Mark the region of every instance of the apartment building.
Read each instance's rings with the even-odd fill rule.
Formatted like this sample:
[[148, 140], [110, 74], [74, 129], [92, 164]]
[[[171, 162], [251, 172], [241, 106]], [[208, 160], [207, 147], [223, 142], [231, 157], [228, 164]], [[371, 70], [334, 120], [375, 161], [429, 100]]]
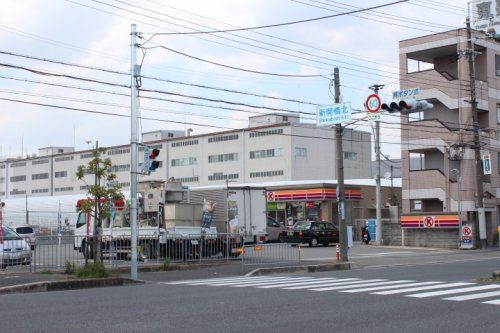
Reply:
[[401, 117], [402, 131], [402, 186], [403, 210], [402, 225], [405, 229], [407, 245], [456, 247], [459, 236], [459, 223], [471, 225], [476, 239], [481, 231], [490, 244], [498, 237], [496, 231], [499, 224], [500, 186], [499, 150], [500, 122], [500, 43], [496, 40], [487, 39], [483, 32], [473, 31], [473, 43], [475, 51], [475, 70], [478, 118], [481, 130], [481, 156], [490, 154], [492, 174], [483, 177], [486, 227], [479, 228], [476, 173], [477, 164], [475, 159], [474, 148], [469, 64], [468, 57], [462, 54], [468, 47], [467, 29], [460, 29], [422, 37], [400, 41], [399, 46], [400, 72], [400, 89], [421, 88], [417, 99], [425, 99], [434, 104], [433, 109]]
[[[318, 128], [313, 124], [300, 122], [299, 116], [291, 114], [267, 114], [249, 118], [249, 127], [235, 130], [187, 136], [181, 131], [157, 131], [143, 134], [143, 142], [160, 150], [158, 169], [149, 176], [140, 176], [140, 180], [166, 180], [172, 177], [183, 182], [186, 186], [202, 186], [223, 184], [227, 182], [242, 183], [254, 183], [266, 181], [336, 179], [334, 130], [330, 129]], [[92, 150], [74, 151], [70, 148], [40, 148], [38, 156], [0, 161], [0, 196], [10, 198], [43, 195], [59, 195], [85, 193], [94, 180], [92, 175], [86, 175], [84, 181], [79, 181], [75, 175], [78, 166], [87, 164], [93, 157]], [[352, 179], [371, 178], [371, 135], [367, 132], [345, 129], [343, 142], [345, 175]], [[118, 146], [108, 147], [106, 153], [113, 163], [112, 171], [117, 174], [117, 180], [124, 190], [128, 192], [130, 185], [130, 144]], [[139, 161], [142, 166], [144, 147], [139, 147]]]

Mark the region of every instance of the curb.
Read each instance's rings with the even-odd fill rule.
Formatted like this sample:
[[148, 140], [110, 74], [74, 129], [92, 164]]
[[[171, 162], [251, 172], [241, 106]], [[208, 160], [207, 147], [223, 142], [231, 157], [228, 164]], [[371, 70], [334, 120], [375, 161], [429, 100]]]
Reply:
[[258, 276], [279, 273], [290, 273], [305, 272], [309, 273], [330, 271], [347, 270], [351, 270], [351, 263], [347, 262], [346, 263], [324, 264], [315, 265], [295, 266], [276, 267], [268, 268], [261, 268], [255, 269], [244, 276], [248, 277], [253, 276]]
[[39, 292], [56, 291], [67, 290], [82, 289], [104, 287], [142, 284], [146, 283], [144, 281], [128, 279], [128, 278], [113, 277], [111, 278], [81, 279], [77, 280], [49, 281], [36, 282], [24, 284], [9, 286], [0, 288], [0, 295], [5, 294], [22, 293]]

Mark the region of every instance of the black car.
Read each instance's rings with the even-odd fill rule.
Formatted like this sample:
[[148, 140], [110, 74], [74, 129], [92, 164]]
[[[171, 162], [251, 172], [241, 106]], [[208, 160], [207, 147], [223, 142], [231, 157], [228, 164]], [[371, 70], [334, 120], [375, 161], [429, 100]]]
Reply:
[[280, 235], [280, 241], [288, 243], [308, 243], [312, 248], [320, 244], [327, 246], [331, 243], [339, 243], [339, 230], [330, 222], [303, 221], [299, 221], [294, 224], [293, 228], [282, 232]]

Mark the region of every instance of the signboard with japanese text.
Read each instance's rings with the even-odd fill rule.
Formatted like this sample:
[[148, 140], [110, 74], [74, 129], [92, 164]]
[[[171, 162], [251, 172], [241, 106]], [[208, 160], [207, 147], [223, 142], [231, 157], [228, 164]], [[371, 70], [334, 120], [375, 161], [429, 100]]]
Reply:
[[395, 90], [392, 94], [392, 98], [395, 99], [400, 99], [413, 98], [420, 93], [420, 88], [410, 88], [412, 89], [408, 89], [396, 91]]
[[317, 108], [317, 127], [326, 127], [347, 122], [352, 120], [351, 103], [340, 103], [327, 106], [321, 106]]

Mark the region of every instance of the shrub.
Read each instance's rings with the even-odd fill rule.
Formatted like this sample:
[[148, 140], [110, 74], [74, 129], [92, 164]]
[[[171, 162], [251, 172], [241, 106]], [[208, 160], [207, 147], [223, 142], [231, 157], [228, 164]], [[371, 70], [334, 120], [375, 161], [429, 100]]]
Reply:
[[168, 258], [165, 258], [163, 262], [161, 267], [163, 271], [168, 271], [169, 269], [169, 265], [170, 263]]
[[97, 263], [89, 263], [84, 266], [76, 271], [76, 275], [80, 278], [96, 278], [109, 277], [110, 275], [109, 271], [105, 268], [104, 264], [100, 262], [95, 262]]
[[71, 275], [76, 273], [76, 266], [74, 262], [67, 260], [65, 266], [65, 274]]

